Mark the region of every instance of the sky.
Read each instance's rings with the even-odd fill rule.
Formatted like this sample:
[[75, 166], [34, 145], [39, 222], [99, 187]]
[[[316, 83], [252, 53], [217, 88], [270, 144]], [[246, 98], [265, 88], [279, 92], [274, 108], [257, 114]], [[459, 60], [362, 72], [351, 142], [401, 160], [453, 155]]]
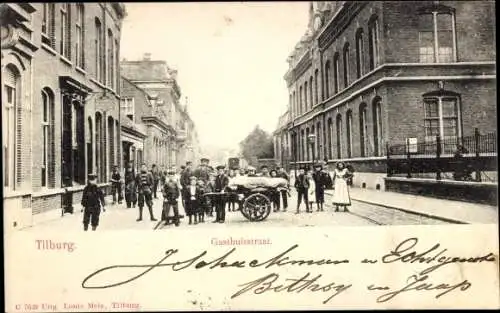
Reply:
[[238, 144], [257, 126], [271, 133], [276, 128], [279, 116], [287, 110], [288, 91], [283, 77], [288, 68], [287, 58], [306, 30], [308, 14], [308, 2], [267, 2], [249, 3], [235, 2], [221, 3], [126, 3], [127, 14], [122, 28], [121, 49], [121, 57], [130, 60], [140, 60], [144, 53], [151, 53], [152, 60], [165, 60], [169, 66], [178, 70], [177, 81], [181, 89], [183, 104], [187, 96], [188, 110], [195, 123], [202, 146], [230, 148], [238, 148]]

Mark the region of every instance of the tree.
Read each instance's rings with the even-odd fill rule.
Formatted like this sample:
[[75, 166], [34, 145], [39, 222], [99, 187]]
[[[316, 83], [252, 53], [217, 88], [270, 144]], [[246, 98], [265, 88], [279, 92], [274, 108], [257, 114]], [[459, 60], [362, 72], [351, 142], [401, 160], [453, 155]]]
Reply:
[[274, 158], [273, 140], [272, 136], [263, 130], [257, 125], [254, 129], [244, 140], [240, 142], [240, 147], [242, 156], [251, 163], [256, 162], [251, 160], [255, 160], [259, 158]]

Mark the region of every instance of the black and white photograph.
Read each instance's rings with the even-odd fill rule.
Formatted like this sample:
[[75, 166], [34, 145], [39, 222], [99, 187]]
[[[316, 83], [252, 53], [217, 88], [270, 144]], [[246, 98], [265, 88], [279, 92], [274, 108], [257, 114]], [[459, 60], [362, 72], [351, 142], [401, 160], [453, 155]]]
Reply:
[[[318, 309], [499, 308], [498, 241], [498, 211], [496, 41], [495, 1], [144, 2], [70, 2], [4, 3], [0, 5], [1, 45], [3, 205], [5, 257], [6, 312], [84, 312], [164, 310]], [[164, 298], [154, 285], [164, 281], [169, 297]], [[282, 268], [267, 270], [273, 263]]]

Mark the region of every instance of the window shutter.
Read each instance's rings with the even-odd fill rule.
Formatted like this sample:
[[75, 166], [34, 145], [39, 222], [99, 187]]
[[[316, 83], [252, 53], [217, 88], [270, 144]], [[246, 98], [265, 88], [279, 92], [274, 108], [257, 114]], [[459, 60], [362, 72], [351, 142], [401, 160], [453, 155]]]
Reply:
[[53, 49], [55, 49], [55, 6], [54, 4], [50, 4], [49, 10], [50, 12], [49, 17], [50, 15], [50, 22], [49, 20], [50, 25], [49, 30], [50, 46]]
[[71, 40], [72, 24], [72, 20], [71, 15], [72, 17], [71, 11], [72, 7], [70, 3], [67, 4], [67, 8], [66, 33], [66, 39], [65, 37], [66, 42], [65, 51], [66, 56], [70, 61], [71, 59], [71, 50], [72, 44]]

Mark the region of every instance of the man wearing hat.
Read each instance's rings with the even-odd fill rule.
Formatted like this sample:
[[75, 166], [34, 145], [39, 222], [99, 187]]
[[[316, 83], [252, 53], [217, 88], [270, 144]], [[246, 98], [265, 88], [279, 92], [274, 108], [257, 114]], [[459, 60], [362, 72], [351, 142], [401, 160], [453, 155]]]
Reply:
[[84, 231], [88, 230], [89, 222], [91, 225], [94, 232], [99, 224], [99, 220], [101, 205], [105, 212], [104, 205], [105, 207], [104, 194], [102, 191], [97, 185], [97, 180], [96, 182], [97, 175], [93, 174], [88, 174], [88, 182], [83, 191], [82, 199], [81, 204], [84, 208], [84, 214], [83, 219]]
[[199, 166], [194, 172], [194, 176], [198, 179], [203, 180], [205, 184], [208, 182], [209, 178], [209, 172], [210, 174], [209, 165], [209, 159], [207, 158], [203, 158], [200, 160], [200, 164]]
[[261, 176], [264, 177], [270, 177], [269, 173], [269, 169], [267, 165], [262, 165], [261, 168]]
[[[218, 174], [215, 180], [215, 186], [214, 191], [220, 193], [224, 193], [226, 188], [229, 183], [229, 178], [225, 174], [224, 170], [225, 166], [221, 165], [217, 166]], [[213, 223], [225, 223], [225, 200], [224, 195], [220, 195], [216, 200], [216, 219]]]
[[180, 182], [183, 189], [187, 187], [190, 183], [190, 178], [195, 175], [192, 169], [192, 162], [188, 161], [189, 162], [186, 162], [185, 168], [181, 173], [181, 175]]
[[197, 178], [194, 176], [190, 176], [190, 183], [183, 189], [183, 193], [185, 206], [185, 212], [189, 219], [189, 225], [193, 224], [193, 217], [194, 219], [194, 225], [198, 224], [199, 208], [199, 203], [202, 196], [202, 191], [197, 184]]
[[116, 194], [118, 194], [118, 204], [121, 204], [123, 199], [122, 193], [121, 176], [118, 170], [118, 166], [114, 164], [113, 169], [110, 181], [111, 183], [113, 200], [113, 204], [116, 204], [116, 200], [117, 200]]
[[256, 169], [252, 166], [248, 166], [247, 170], [248, 174], [247, 172], [247, 177], [254, 177], [258, 176], [256, 174]]
[[180, 221], [177, 198], [178, 199], [180, 195], [179, 187], [174, 178], [175, 172], [176, 171], [170, 170], [167, 173], [168, 176], [162, 190], [164, 201], [163, 203], [162, 220], [164, 220], [167, 225], [170, 212], [170, 209], [173, 208], [174, 214], [174, 225], [179, 226]]
[[141, 168], [141, 172], [136, 175], [136, 181], [138, 189], [138, 199], [139, 213], [139, 217], [136, 221], [142, 221], [142, 217], [143, 209], [145, 202], [148, 207], [151, 221], [157, 221], [153, 214], [153, 210], [152, 189], [154, 185], [153, 175], [149, 172], [146, 164], [143, 164]]
[[323, 207], [324, 201], [324, 190], [327, 188], [328, 184], [328, 174], [323, 171], [323, 166], [321, 163], [317, 163], [314, 167], [315, 170], [312, 176], [315, 184], [315, 195], [317, 206], [317, 211], [324, 211]]
[[[288, 191], [286, 190], [282, 190], [280, 191], [281, 195], [283, 204], [284, 211], [287, 211], [288, 205]], [[289, 176], [286, 172], [284, 167], [278, 167], [278, 177], [286, 179], [287, 180], [289, 186], [290, 181]]]

